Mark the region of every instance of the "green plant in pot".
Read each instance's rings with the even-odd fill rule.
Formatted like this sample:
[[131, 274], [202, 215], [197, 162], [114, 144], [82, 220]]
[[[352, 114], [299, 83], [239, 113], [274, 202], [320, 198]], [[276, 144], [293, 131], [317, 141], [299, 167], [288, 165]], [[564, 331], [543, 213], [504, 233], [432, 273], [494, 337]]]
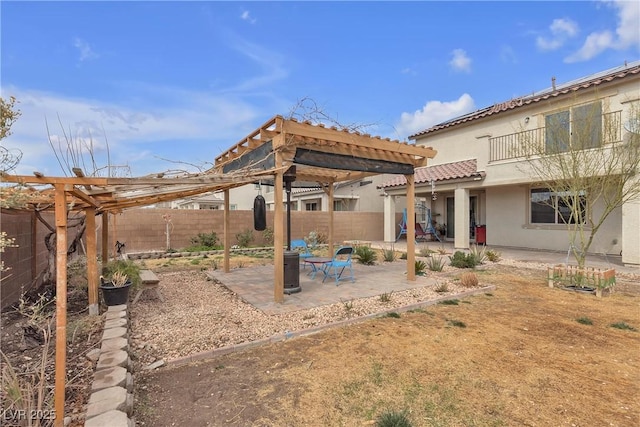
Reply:
[[129, 292], [132, 282], [124, 271], [116, 270], [111, 274], [110, 279], [105, 280], [104, 276], [100, 276], [100, 286], [105, 304], [108, 306], [127, 304], [129, 297]]

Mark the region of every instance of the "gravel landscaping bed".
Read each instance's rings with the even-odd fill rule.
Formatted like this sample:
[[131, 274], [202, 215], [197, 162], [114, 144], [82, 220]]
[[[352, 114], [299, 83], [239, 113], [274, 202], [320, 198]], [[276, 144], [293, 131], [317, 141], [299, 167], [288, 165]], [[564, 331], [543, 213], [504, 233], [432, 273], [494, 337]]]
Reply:
[[135, 361], [143, 367], [157, 360], [167, 361], [200, 352], [302, 330], [340, 321], [382, 312], [409, 305], [455, 295], [470, 290], [457, 284], [449, 277], [459, 269], [445, 267], [445, 271], [437, 274], [444, 279], [439, 283], [447, 283], [448, 291], [437, 293], [432, 286], [403, 291], [393, 292], [388, 301], [383, 301], [379, 296], [360, 299], [277, 315], [268, 315], [244, 301], [221, 283], [210, 279], [205, 272], [192, 270], [158, 273], [161, 292], [165, 300], [164, 304], [145, 293], [131, 310], [132, 326], [132, 339]]

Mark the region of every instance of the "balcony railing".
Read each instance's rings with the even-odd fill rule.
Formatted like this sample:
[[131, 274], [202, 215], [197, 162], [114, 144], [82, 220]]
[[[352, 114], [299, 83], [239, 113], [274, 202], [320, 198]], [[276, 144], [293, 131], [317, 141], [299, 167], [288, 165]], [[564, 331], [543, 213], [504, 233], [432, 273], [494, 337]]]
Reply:
[[[546, 143], [546, 128], [542, 127], [525, 131], [489, 138], [489, 145], [490, 153], [489, 162], [519, 158], [542, 153]], [[602, 141], [604, 145], [622, 141], [622, 111], [617, 111], [602, 115]]]

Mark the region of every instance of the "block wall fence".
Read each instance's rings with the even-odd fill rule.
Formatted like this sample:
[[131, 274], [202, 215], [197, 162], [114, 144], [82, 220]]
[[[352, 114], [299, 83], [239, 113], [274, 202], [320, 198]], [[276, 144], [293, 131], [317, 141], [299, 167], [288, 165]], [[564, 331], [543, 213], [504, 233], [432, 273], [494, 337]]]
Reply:
[[[115, 241], [124, 242], [126, 253], [167, 250], [167, 227], [169, 231], [169, 246], [176, 250], [189, 246], [191, 238], [201, 233], [216, 232], [222, 244], [224, 230], [224, 212], [219, 210], [146, 209], [128, 210], [116, 215], [110, 215], [109, 235], [111, 256], [115, 253]], [[31, 212], [12, 213], [3, 210], [0, 214], [0, 229], [15, 240], [16, 247], [10, 247], [0, 254], [1, 259], [9, 270], [2, 273], [0, 283], [0, 307], [4, 308], [16, 302], [22, 293], [39, 284], [41, 280], [40, 274], [47, 265], [47, 252], [44, 240], [49, 231]], [[334, 244], [347, 240], [383, 241], [383, 212], [334, 212]], [[316, 211], [291, 211], [291, 239], [303, 238], [313, 231], [328, 233], [329, 223], [328, 213]], [[236, 234], [248, 230], [253, 230], [253, 211], [230, 211], [232, 245], [237, 244]], [[100, 256], [102, 235], [101, 230], [102, 219], [96, 217], [98, 250]], [[254, 231], [252, 245], [264, 245], [263, 232]], [[267, 225], [273, 227], [274, 211], [267, 211]], [[49, 224], [54, 225], [52, 214], [43, 213]], [[396, 223], [400, 222], [402, 214], [396, 214]], [[283, 222], [286, 234], [286, 211]], [[170, 216], [170, 222], [165, 221], [166, 215]]]
[[[172, 249], [180, 249], [190, 245], [190, 239], [200, 233], [216, 232], [221, 242], [224, 234], [224, 212], [220, 210], [131, 209], [117, 215], [110, 225], [111, 231], [115, 231], [115, 239], [125, 243], [126, 252], [167, 250], [166, 229], [170, 230], [170, 240], [169, 244]], [[371, 212], [334, 212], [334, 238], [336, 243], [346, 240], [383, 240], [383, 213]], [[312, 231], [320, 231], [328, 234], [329, 226], [329, 216], [327, 212], [311, 211], [291, 211], [291, 239], [305, 238]], [[253, 211], [230, 211], [230, 232], [232, 245], [237, 244], [236, 234], [252, 229], [254, 238], [252, 245], [264, 245], [263, 232], [253, 230]], [[274, 212], [267, 211], [267, 226], [273, 227]], [[162, 215], [170, 215], [171, 220], [168, 224]], [[286, 214], [283, 223], [286, 231]]]

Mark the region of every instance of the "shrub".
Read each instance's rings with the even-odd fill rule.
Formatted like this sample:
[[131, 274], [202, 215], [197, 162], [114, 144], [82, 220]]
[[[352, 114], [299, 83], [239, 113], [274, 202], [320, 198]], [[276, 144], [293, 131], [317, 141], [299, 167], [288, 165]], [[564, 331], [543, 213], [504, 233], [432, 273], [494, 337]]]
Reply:
[[464, 322], [457, 320], [450, 320], [449, 323], [450, 325], [455, 327], [466, 328], [466, 324]]
[[432, 250], [428, 247], [428, 245], [423, 246], [425, 247], [421, 247], [419, 252], [420, 256], [425, 257], [430, 257], [431, 255], [432, 254], [436, 252]]
[[219, 239], [216, 232], [212, 232], [210, 233], [198, 233], [197, 236], [191, 238], [190, 242], [192, 246], [203, 247], [207, 248], [210, 250], [216, 249], [219, 245]]
[[406, 260], [407, 258], [407, 253], [405, 253], [407, 252], [403, 253], [400, 255], [400, 259], [402, 260]]
[[617, 323], [610, 324], [610, 327], [622, 330], [636, 331], [636, 328], [633, 327], [625, 322], [615, 322]]
[[442, 271], [445, 263], [444, 259], [441, 257], [430, 257], [427, 261], [427, 265], [429, 269], [429, 270], [438, 272]]
[[380, 295], [380, 302], [386, 303], [391, 301], [392, 292], [388, 292], [390, 293], [384, 293]]
[[367, 246], [358, 246], [355, 251], [355, 255], [357, 256], [359, 263], [366, 265], [373, 265], [377, 258], [377, 254], [374, 250]]
[[126, 260], [119, 259], [110, 261], [102, 268], [102, 275], [106, 278], [112, 277], [114, 273], [119, 272], [127, 276], [130, 281], [131, 281], [134, 288], [140, 285], [140, 267], [136, 263], [131, 260]]
[[485, 254], [487, 259], [492, 262], [496, 262], [500, 261], [501, 257], [501, 252], [495, 250], [489, 249], [490, 250], [486, 250]]
[[274, 242], [274, 232], [273, 228], [269, 226], [270, 227], [266, 227], [262, 234], [263, 234], [263, 239], [266, 245], [271, 246], [273, 246]]
[[80, 289], [84, 290], [88, 289], [87, 272], [88, 274], [87, 267], [88, 269], [86, 256], [79, 256], [67, 265], [67, 282], [70, 289]]
[[415, 274], [418, 275], [425, 275], [425, 274], [427, 267], [427, 266], [425, 262], [421, 260], [416, 260], [415, 263]]
[[465, 273], [464, 272], [460, 278], [460, 281], [461, 285], [467, 288], [470, 288], [478, 286], [478, 279], [475, 273], [469, 272]]
[[319, 244], [326, 244], [328, 241], [328, 237], [326, 233], [319, 231], [315, 230], [310, 232], [308, 236], [304, 238], [305, 242], [312, 248]]
[[253, 240], [254, 240], [253, 231], [254, 230], [248, 229], [245, 230], [236, 234], [236, 239], [240, 247], [248, 247]]
[[484, 263], [487, 259], [486, 255], [486, 251], [484, 247], [480, 248], [479, 250], [477, 243], [476, 245], [471, 246], [469, 255], [473, 257], [475, 262], [475, 265], [479, 265]]
[[396, 253], [393, 247], [393, 246], [389, 249], [383, 248], [382, 250], [383, 258], [385, 262], [391, 262], [395, 261], [396, 257]]
[[590, 318], [586, 317], [582, 316], [584, 317], [577, 318], [576, 321], [581, 324], [586, 325], [593, 325], [593, 321]]
[[377, 418], [375, 425], [377, 427], [413, 427], [405, 412], [386, 411]]
[[437, 293], [445, 293], [449, 291], [448, 285], [446, 282], [442, 282], [444, 283], [437, 284], [434, 290]]
[[456, 251], [453, 256], [449, 256], [450, 261], [450, 265], [457, 268], [474, 268], [477, 264], [477, 260], [473, 254], [466, 254], [461, 251]]

